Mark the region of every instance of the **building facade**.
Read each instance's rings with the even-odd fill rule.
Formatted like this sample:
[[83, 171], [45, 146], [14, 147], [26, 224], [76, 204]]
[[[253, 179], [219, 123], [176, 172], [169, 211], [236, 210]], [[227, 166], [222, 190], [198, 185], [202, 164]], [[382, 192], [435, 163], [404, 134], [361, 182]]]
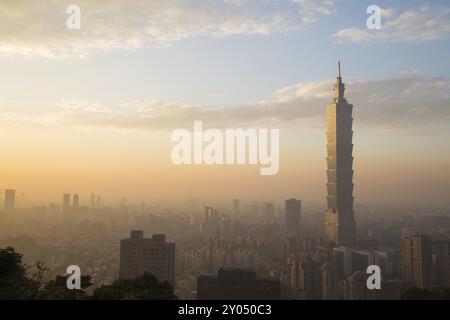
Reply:
[[408, 281], [415, 281], [417, 287], [423, 289], [427, 289], [431, 288], [432, 282], [432, 247], [431, 238], [427, 235], [414, 234], [404, 238], [403, 241], [403, 256], [404, 278]]
[[130, 279], [138, 277], [146, 273], [150, 273], [157, 277], [159, 281], [167, 281], [173, 287], [175, 283], [175, 244], [166, 242], [166, 237], [162, 234], [155, 234], [150, 238], [144, 238], [143, 231], [131, 231], [130, 238], [121, 240], [120, 247], [120, 266], [119, 277], [122, 279]]
[[7, 189], [5, 190], [4, 199], [4, 207], [6, 212], [10, 212], [14, 211], [15, 207], [15, 190], [11, 189]]
[[217, 276], [209, 275], [202, 275], [197, 278], [197, 296], [198, 300], [279, 300], [281, 297], [281, 285], [280, 280], [272, 278], [263, 278], [257, 277], [256, 272], [251, 269], [241, 269], [223, 268], [218, 271]]
[[296, 199], [285, 200], [285, 229], [287, 238], [295, 238], [299, 237], [300, 229], [301, 204], [301, 201]]

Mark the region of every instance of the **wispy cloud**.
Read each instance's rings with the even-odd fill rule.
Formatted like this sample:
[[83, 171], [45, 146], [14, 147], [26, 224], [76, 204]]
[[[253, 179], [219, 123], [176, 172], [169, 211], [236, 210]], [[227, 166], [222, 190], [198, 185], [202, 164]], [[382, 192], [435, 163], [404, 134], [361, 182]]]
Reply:
[[[197, 106], [181, 103], [150, 100], [145, 101], [129, 102], [121, 106], [107, 107], [98, 102], [89, 103], [85, 101], [65, 101], [54, 104], [52, 109], [25, 119], [23, 115], [9, 112], [2, 122], [6, 125], [7, 119], [40, 122], [79, 127], [96, 127], [161, 131], [172, 130], [181, 127], [191, 127], [194, 120], [203, 120], [208, 126], [221, 128], [228, 127], [249, 127], [268, 126], [281, 128], [304, 127], [324, 127], [325, 107], [331, 100], [332, 81], [319, 81], [308, 83], [300, 83], [277, 90], [270, 100], [251, 103], [235, 107], [223, 107]], [[375, 81], [358, 81], [348, 84], [348, 100], [355, 105], [354, 113], [356, 126], [389, 129], [427, 128], [437, 124], [445, 124], [450, 119], [450, 79], [442, 78], [431, 79], [415, 73], [410, 73], [397, 78]]]
[[[299, 12], [294, 14], [289, 10], [267, 8], [274, 3], [262, 0], [254, 1], [219, 0], [202, 2], [191, 0], [106, 0], [102, 1], [82, 0], [73, 1], [65, 0], [58, 1], [46, 0], [35, 1], [19, 0], [6, 0], [0, 2], [0, 54], [6, 55], [37, 56], [50, 58], [63, 57], [84, 57], [94, 52], [121, 49], [135, 50], [147, 46], [159, 47], [196, 36], [223, 37], [233, 35], [264, 35], [298, 29], [303, 23], [315, 20], [322, 15], [330, 14], [334, 6], [332, 0], [321, 0], [316, 6], [316, 1], [308, 0], [283, 0], [299, 8]], [[69, 16], [66, 12], [67, 7], [74, 3], [81, 7], [81, 30], [70, 30], [66, 28], [66, 20]]]
[[337, 4], [338, 0], [288, 0], [298, 6], [298, 12], [301, 18], [305, 22], [314, 22], [318, 20], [320, 16], [327, 15], [331, 15], [337, 12]]
[[396, 16], [392, 9], [386, 9], [382, 11], [384, 22], [380, 30], [369, 30], [366, 28], [352, 27], [343, 29], [335, 33], [333, 36], [337, 42], [345, 42], [366, 43], [371, 42], [376, 43], [381, 41], [394, 42], [423, 42], [447, 38], [450, 36], [450, 8], [436, 7], [426, 5], [419, 8], [408, 9]]

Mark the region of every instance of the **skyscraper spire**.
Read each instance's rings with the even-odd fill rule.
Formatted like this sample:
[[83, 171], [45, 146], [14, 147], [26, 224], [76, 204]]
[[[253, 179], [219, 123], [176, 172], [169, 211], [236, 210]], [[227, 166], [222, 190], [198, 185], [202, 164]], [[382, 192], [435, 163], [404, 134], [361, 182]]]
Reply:
[[341, 65], [339, 60], [338, 63], [338, 78], [341, 78]]
[[345, 100], [344, 98], [345, 86], [342, 80], [341, 73], [341, 64], [339, 60], [338, 62], [338, 74], [334, 88], [334, 101], [335, 103], [339, 103], [341, 101]]

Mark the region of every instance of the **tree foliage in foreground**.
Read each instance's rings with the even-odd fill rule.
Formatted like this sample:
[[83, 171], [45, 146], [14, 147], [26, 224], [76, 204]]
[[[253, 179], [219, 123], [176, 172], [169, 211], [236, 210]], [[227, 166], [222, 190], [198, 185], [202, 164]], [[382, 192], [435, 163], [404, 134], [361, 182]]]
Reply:
[[91, 277], [88, 275], [81, 276], [81, 289], [75, 289], [71, 290], [67, 288], [67, 275], [57, 275], [55, 279], [45, 283], [42, 279], [46, 271], [49, 271], [44, 264], [38, 262], [35, 266], [35, 271], [31, 272], [29, 267], [23, 264], [23, 256], [15, 251], [11, 246], [4, 249], [0, 249], [0, 299], [42, 299], [63, 300], [86, 299], [106, 300], [133, 299], [146, 299], [169, 300], [176, 299], [171, 286], [166, 282], [159, 282], [155, 276], [147, 273], [135, 279], [121, 279], [117, 280], [111, 285], [105, 285], [95, 289], [93, 295], [87, 295], [86, 291], [92, 284]]
[[54, 280], [49, 281], [48, 283], [44, 284], [38, 295], [37, 299], [63, 300], [77, 300], [84, 299], [87, 297], [85, 289], [92, 285], [91, 278], [89, 275], [84, 276], [83, 274], [81, 277], [81, 289], [71, 289], [71, 290], [67, 288], [67, 282], [68, 276], [57, 275]]
[[4, 249], [0, 249], [0, 299], [31, 299], [35, 298], [40, 286], [39, 277], [29, 276], [27, 274], [27, 267], [22, 264], [22, 255], [18, 253], [11, 246]]
[[144, 300], [172, 300], [176, 299], [171, 286], [166, 282], [159, 282], [155, 276], [151, 274], [146, 273], [143, 275], [134, 279], [118, 279], [111, 285], [102, 286], [96, 289], [95, 290], [92, 297], [93, 299], [104, 300], [133, 299]]

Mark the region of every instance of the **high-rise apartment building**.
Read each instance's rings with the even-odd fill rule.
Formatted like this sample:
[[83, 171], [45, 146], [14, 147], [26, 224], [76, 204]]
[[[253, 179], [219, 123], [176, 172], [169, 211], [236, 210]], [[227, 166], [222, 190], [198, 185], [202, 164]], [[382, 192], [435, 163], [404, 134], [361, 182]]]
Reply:
[[15, 207], [15, 190], [13, 189], [5, 189], [4, 203], [4, 207], [6, 212], [10, 212], [14, 211]]
[[101, 197], [102, 196], [98, 195], [96, 197], [96, 207], [100, 208], [102, 204]]
[[97, 205], [96, 204], [95, 198], [96, 200], [95, 194], [91, 194], [90, 197], [90, 207], [93, 208]]
[[262, 213], [262, 222], [270, 224], [271, 222], [272, 224], [275, 218], [275, 211], [274, 204], [271, 202], [266, 202], [265, 204], [264, 202]]
[[62, 207], [63, 213], [68, 213], [70, 206], [70, 195], [69, 193], [65, 193], [64, 195], [63, 193], [63, 202]]
[[336, 270], [330, 263], [324, 263], [321, 267], [321, 296], [322, 300], [335, 300], [338, 298], [339, 278], [338, 272]]
[[363, 300], [367, 299], [368, 292], [367, 285], [367, 281], [368, 275], [364, 272], [360, 271], [356, 271], [351, 275], [349, 276], [343, 281], [344, 297], [345, 300]]
[[219, 215], [218, 210], [212, 207], [206, 206], [208, 207], [205, 207], [204, 224], [203, 222], [202, 227], [204, 233], [209, 236], [215, 236], [219, 235], [220, 231], [220, 219]]
[[230, 218], [224, 215], [220, 219], [220, 237], [225, 240], [230, 241], [232, 240], [232, 222]]
[[301, 203], [301, 201], [299, 200], [293, 199], [285, 200], [285, 229], [287, 238], [295, 238], [299, 236], [300, 230]]
[[157, 277], [159, 281], [167, 281], [173, 287], [175, 283], [175, 244], [166, 242], [166, 237], [162, 234], [155, 234], [150, 238], [144, 238], [143, 231], [131, 231], [130, 238], [121, 240], [120, 247], [120, 266], [119, 277], [123, 279], [135, 278], [140, 276], [145, 273], [150, 273]]
[[239, 199], [233, 199], [232, 204], [233, 210], [233, 214], [234, 216], [238, 216], [240, 212], [240, 204]]
[[306, 300], [317, 300], [321, 299], [321, 270], [319, 264], [310, 257], [300, 260], [302, 261], [297, 260], [293, 262], [291, 269], [292, 274], [291, 277], [291, 286], [300, 289], [304, 291], [304, 295]]
[[74, 194], [73, 197], [73, 206], [74, 208], [78, 208], [79, 206], [79, 196], [78, 194]]
[[340, 66], [339, 62], [338, 69], [338, 76], [334, 88], [333, 102], [327, 106], [327, 179], [327, 189], [328, 193], [327, 200], [327, 204], [328, 208], [326, 216], [325, 231], [328, 240], [346, 246], [354, 246], [356, 239], [356, 230], [354, 218], [353, 203], [353, 169], [352, 171], [353, 159], [352, 154], [353, 148], [352, 139], [353, 135], [352, 126], [353, 122], [352, 113], [353, 105], [349, 104], [344, 96], [345, 86], [342, 80]]
[[418, 287], [423, 289], [431, 287], [432, 277], [432, 249], [431, 238], [427, 235], [414, 234], [406, 237], [403, 240], [403, 258], [404, 276], [405, 280], [414, 281]]
[[439, 285], [445, 287], [450, 287], [450, 239], [442, 239], [436, 240], [433, 244], [433, 250], [435, 254], [436, 259], [435, 263], [436, 265], [435, 269], [436, 273], [434, 278]]

